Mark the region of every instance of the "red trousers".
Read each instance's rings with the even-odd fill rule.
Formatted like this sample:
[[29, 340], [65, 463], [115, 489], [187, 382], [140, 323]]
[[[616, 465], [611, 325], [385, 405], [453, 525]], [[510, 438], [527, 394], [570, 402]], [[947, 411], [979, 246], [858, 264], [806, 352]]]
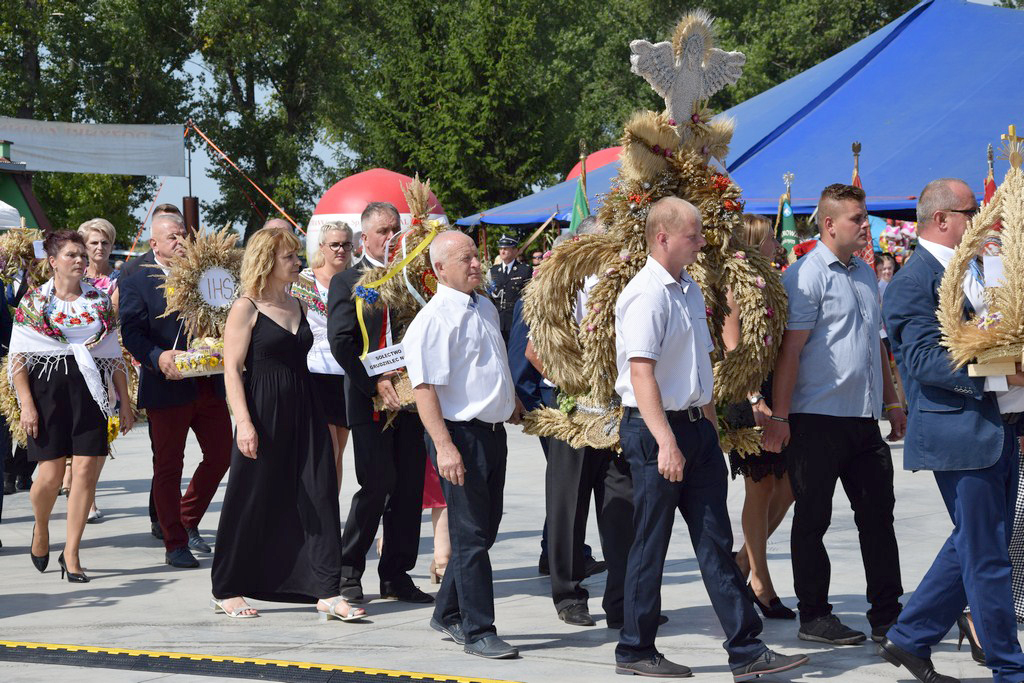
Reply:
[[[148, 410], [154, 459], [153, 495], [159, 521], [163, 533], [165, 546], [168, 551], [188, 546], [187, 528], [197, 527], [229, 466], [232, 446], [232, 433], [229, 413], [225, 400], [215, 395], [210, 382], [200, 380], [198, 396], [193, 402], [180, 406]], [[202, 459], [192, 476], [185, 495], [180, 494], [186, 440], [189, 428], [194, 432], [202, 452]]]

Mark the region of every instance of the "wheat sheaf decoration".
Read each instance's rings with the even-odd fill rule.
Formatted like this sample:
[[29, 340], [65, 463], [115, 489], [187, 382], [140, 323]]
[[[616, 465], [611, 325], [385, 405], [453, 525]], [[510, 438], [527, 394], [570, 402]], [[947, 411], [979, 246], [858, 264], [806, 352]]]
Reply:
[[[1024, 348], [1024, 173], [1021, 169], [1021, 156], [1024, 139], [1015, 135], [1015, 128], [1011, 126], [1009, 134], [1002, 137], [1005, 141], [1002, 158], [1010, 160], [1011, 166], [992, 198], [971, 221], [945, 272], [939, 288], [939, 306], [937, 314], [942, 334], [942, 344], [948, 348], [955, 367], [959, 368], [969, 363], [1020, 362]], [[985, 293], [988, 311], [984, 316], [973, 315], [965, 319], [963, 282], [969, 271], [971, 263], [994, 236], [1001, 244], [1000, 254], [1005, 278], [1001, 286], [986, 288]]]
[[[429, 259], [429, 243], [441, 232], [450, 229], [447, 224], [429, 219], [431, 190], [429, 180], [421, 181], [418, 174], [402, 190], [412, 216], [410, 229], [396, 233], [387, 246], [387, 266], [369, 269], [360, 277], [353, 292], [353, 298], [362, 298], [365, 308], [387, 307], [393, 342], [400, 343], [410, 322], [436, 291], [438, 284]], [[415, 405], [407, 370], [403, 369], [391, 379], [404, 407]], [[374, 410], [385, 411], [384, 406], [379, 396], [374, 396]], [[388, 423], [394, 418], [390, 414]]]
[[[711, 119], [705, 104], [710, 95], [739, 78], [744, 55], [715, 49], [711, 18], [705, 12], [693, 12], [679, 23], [669, 43], [631, 42], [632, 70], [646, 79], [666, 101], [666, 112], [637, 111], [627, 122], [622, 139], [619, 174], [597, 215], [607, 234], [579, 236], [557, 247], [535, 271], [534, 278], [524, 291], [524, 316], [531, 329], [531, 340], [549, 378], [563, 394], [560, 409], [546, 408], [531, 412], [525, 419], [527, 433], [563, 439], [574, 447], [617, 448], [621, 406], [613, 386], [616, 378], [614, 316], [617, 297], [646, 262], [645, 222], [652, 203], [669, 195], [687, 200], [699, 210], [707, 243], [696, 264], [687, 269], [704, 294], [709, 328], [716, 343], [715, 366], [715, 400], [720, 403], [738, 401], [757, 390], [774, 365], [785, 324], [787, 303], [779, 274], [757, 251], [739, 244], [733, 236], [742, 224], [743, 203], [740, 188], [712, 161], [724, 158], [734, 129], [731, 120]], [[737, 348], [724, 357], [721, 333], [727, 311], [726, 292], [731, 289], [740, 309], [741, 339]], [[752, 430], [734, 430], [726, 424], [723, 441], [745, 455], [759, 453], [760, 435]], [[574, 315], [577, 294], [587, 277], [596, 276], [581, 323], [577, 324]]]
[[[240, 281], [240, 272], [243, 250], [235, 247], [238, 237], [229, 224], [219, 231], [201, 234], [185, 240], [183, 255], [173, 257], [168, 265], [170, 271], [161, 287], [165, 290], [166, 310], [161, 318], [177, 313], [182, 319], [185, 330], [191, 338], [222, 338], [231, 302], [237, 295], [237, 291], [230, 292], [230, 301], [225, 305], [216, 306], [208, 303], [201, 288], [204, 274], [213, 269], [220, 269], [227, 272], [236, 287]], [[159, 268], [155, 264], [143, 267]]]

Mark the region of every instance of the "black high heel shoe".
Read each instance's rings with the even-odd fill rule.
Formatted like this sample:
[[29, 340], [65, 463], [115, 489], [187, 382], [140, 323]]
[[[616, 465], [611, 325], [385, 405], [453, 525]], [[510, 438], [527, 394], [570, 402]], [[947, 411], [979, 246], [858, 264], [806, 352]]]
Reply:
[[976, 639], [971, 627], [970, 619], [967, 613], [963, 613], [957, 617], [956, 623], [959, 630], [958, 645], [958, 652], [961, 648], [963, 642], [966, 637], [970, 645], [972, 658], [981, 665], [985, 665], [986, 660], [984, 651]]
[[64, 557], [63, 551], [58, 558], [58, 563], [61, 568], [61, 578], [63, 581], [65, 573], [67, 574], [67, 579], [69, 583], [85, 583], [90, 581], [90, 579], [84, 572], [80, 573], [76, 573], [70, 572], [67, 568]]
[[30, 544], [30, 556], [35, 567], [40, 573], [44, 572], [48, 566], [49, 558], [49, 552], [42, 556], [35, 556], [32, 552], [31, 547], [34, 542], [35, 523], [33, 526]]
[[759, 601], [749, 582], [746, 587], [748, 597], [760, 610], [766, 619], [795, 619], [796, 615], [794, 611], [784, 605], [778, 597], [773, 598], [767, 606]]

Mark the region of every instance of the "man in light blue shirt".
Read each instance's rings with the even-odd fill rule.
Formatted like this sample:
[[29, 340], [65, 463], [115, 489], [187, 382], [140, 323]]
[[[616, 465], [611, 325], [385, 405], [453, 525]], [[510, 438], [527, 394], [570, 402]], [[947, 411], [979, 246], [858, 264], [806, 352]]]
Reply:
[[879, 643], [900, 612], [902, 589], [897, 545], [893, 527], [893, 467], [889, 447], [882, 439], [877, 422], [884, 408], [892, 428], [889, 440], [898, 440], [905, 431], [906, 420], [890, 374], [886, 351], [878, 335], [880, 316], [876, 279], [870, 267], [853, 255], [869, 243], [869, 224], [863, 189], [834, 183], [823, 190], [818, 209], [821, 240], [813, 250], [787, 270], [783, 278], [789, 300], [788, 321], [774, 375], [772, 420], [764, 434], [764, 449], [784, 453], [795, 500], [791, 550], [800, 616], [799, 639], [848, 646], [865, 640], [865, 634], [845, 626], [833, 614], [828, 599], [831, 566], [822, 540], [830, 523], [835, 485], [841, 480], [856, 516], [866, 577], [872, 639]]

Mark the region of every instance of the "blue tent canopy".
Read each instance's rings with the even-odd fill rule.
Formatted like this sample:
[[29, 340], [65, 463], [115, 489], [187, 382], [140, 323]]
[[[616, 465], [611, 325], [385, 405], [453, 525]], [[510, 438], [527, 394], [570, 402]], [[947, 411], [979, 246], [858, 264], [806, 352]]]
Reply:
[[[1019, 69], [1024, 60], [1024, 11], [992, 7], [960, 0], [926, 0], [872, 35], [810, 69], [722, 113], [737, 122], [727, 169], [742, 189], [748, 212], [775, 214], [784, 172], [794, 172], [793, 212], [812, 213], [821, 187], [834, 182], [849, 182], [852, 169], [851, 142], [861, 141], [860, 174], [872, 213], [912, 211], [917, 195], [927, 182], [938, 177], [962, 177], [981, 195], [986, 168], [986, 146], [996, 144], [1010, 123], [1023, 123], [1024, 96]], [[458, 221], [459, 225], [540, 223], [557, 213], [556, 219], [568, 220], [576, 185], [575, 179]], [[587, 174], [592, 209], [596, 207], [618, 171], [617, 161]], [[997, 180], [1005, 171], [1007, 162], [997, 162]]]

